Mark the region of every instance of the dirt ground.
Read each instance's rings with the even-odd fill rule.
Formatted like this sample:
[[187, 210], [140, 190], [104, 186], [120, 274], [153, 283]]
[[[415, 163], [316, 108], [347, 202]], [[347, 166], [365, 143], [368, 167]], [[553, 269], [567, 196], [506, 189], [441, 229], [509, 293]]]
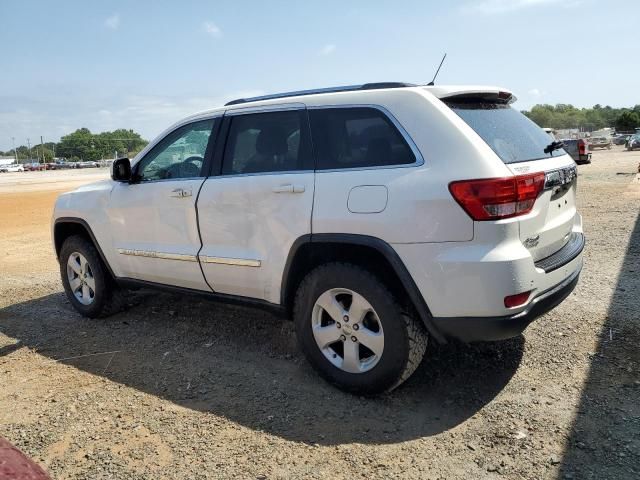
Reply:
[[74, 312], [63, 293], [50, 240], [50, 217], [55, 195], [105, 172], [40, 172], [0, 175], [0, 434], [31, 456], [58, 479], [342, 478], [491, 479], [631, 479], [640, 477], [640, 288], [640, 183], [634, 180], [640, 152], [595, 151], [592, 164], [579, 167], [579, 205], [588, 239], [583, 273], [576, 291], [555, 310], [536, 321], [522, 336], [508, 341], [474, 345], [430, 345], [424, 363], [406, 384], [387, 396], [371, 399], [344, 394], [321, 381], [298, 352], [291, 324], [261, 311], [215, 304], [199, 298], [145, 291], [132, 293], [128, 310], [105, 320], [86, 320]]

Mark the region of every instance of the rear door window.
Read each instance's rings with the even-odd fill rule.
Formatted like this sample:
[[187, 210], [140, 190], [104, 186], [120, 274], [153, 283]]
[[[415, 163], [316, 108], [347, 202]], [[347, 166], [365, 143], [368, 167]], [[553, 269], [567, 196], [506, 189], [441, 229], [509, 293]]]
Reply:
[[491, 103], [462, 102], [448, 101], [447, 105], [471, 127], [506, 164], [529, 161], [559, 156], [567, 153], [562, 149], [554, 150], [550, 154], [544, 153], [544, 149], [553, 141], [546, 132], [523, 114], [508, 105]]
[[369, 107], [349, 107], [347, 108], [325, 108], [309, 110], [309, 115], [314, 148], [316, 148], [317, 170], [389, 166], [416, 163], [416, 157], [405, 139], [390, 119], [380, 110]]
[[223, 162], [222, 173], [227, 175], [232, 174], [247, 174], [271, 172], [309, 170], [313, 169], [313, 161], [309, 144], [306, 116], [304, 110], [283, 111], [245, 114], [232, 116]]

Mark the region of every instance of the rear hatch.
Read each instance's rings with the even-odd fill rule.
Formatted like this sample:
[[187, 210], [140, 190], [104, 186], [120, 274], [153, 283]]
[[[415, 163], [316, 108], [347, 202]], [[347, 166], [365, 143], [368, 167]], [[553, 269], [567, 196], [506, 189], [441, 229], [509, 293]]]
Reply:
[[521, 113], [510, 106], [511, 94], [491, 92], [483, 95], [479, 94], [458, 95], [441, 99], [477, 133], [516, 176], [529, 175], [541, 172], [544, 174], [544, 187], [529, 212], [517, 217], [519, 224], [520, 238], [523, 244], [530, 252], [535, 262], [547, 257], [559, 250], [569, 242], [576, 215], [576, 194], [577, 172], [573, 159], [558, 145], [552, 145], [553, 141], [545, 131]]

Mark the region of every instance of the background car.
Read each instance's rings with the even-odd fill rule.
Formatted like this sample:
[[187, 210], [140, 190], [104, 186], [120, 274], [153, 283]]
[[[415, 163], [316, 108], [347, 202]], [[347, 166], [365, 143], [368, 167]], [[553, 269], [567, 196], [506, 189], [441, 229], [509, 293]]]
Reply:
[[589, 148], [604, 148], [611, 149], [612, 143], [610, 138], [604, 137], [593, 137], [589, 139]]
[[589, 151], [589, 144], [583, 139], [563, 139], [564, 149], [574, 160], [578, 164], [586, 164], [591, 163], [591, 154]]
[[80, 161], [74, 163], [74, 168], [96, 168], [100, 166], [101, 165], [97, 162], [91, 161]]
[[619, 136], [615, 136], [612, 141], [614, 145], [625, 145], [628, 140], [630, 136], [628, 135], [617, 135]]
[[32, 162], [34, 163], [29, 163], [24, 165], [24, 169], [27, 171], [42, 171], [46, 169], [46, 165], [35, 162]]
[[634, 135], [629, 137], [626, 144], [626, 149], [630, 151], [634, 150], [635, 149], [640, 149], [640, 134], [636, 134]]
[[24, 172], [25, 170], [22, 164], [10, 164], [8, 165], [4, 165], [0, 166], [0, 172]]

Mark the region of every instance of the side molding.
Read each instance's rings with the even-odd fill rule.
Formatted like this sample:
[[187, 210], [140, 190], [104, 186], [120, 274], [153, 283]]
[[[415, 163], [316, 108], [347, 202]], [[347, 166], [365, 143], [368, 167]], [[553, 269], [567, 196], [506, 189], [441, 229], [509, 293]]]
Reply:
[[118, 248], [117, 250], [119, 254], [131, 256], [138, 256], [161, 259], [182, 261], [197, 262], [197, 257], [194, 255], [183, 254], [162, 252], [142, 250], [128, 249]]
[[202, 255], [198, 257], [202, 263], [208, 263], [239, 266], [256, 267], [261, 267], [261, 261], [259, 260], [238, 258], [223, 257], [203, 256]]

